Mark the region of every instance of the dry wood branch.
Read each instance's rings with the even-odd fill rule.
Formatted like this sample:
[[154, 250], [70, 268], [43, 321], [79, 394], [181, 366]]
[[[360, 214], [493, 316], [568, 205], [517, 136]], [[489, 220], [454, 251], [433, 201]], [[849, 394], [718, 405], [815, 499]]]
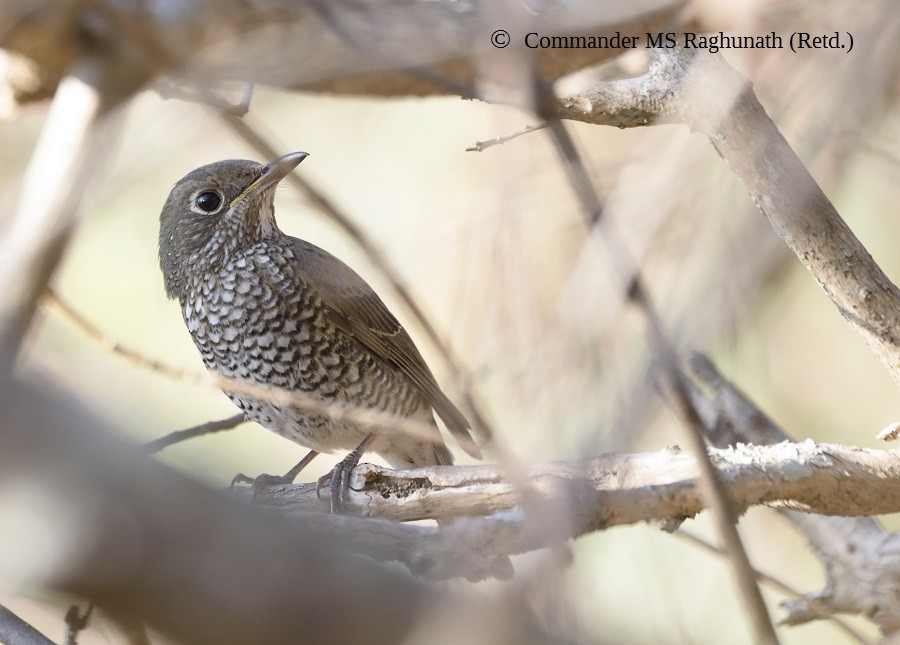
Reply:
[[[751, 506], [763, 504], [829, 515], [873, 515], [900, 511], [900, 451], [878, 451], [809, 441], [761, 446], [741, 445], [734, 448], [710, 449], [710, 458], [739, 513]], [[611, 454], [584, 460], [533, 465], [528, 468], [532, 489], [545, 504], [572, 508], [581, 519], [571, 536], [589, 530], [644, 521], [694, 516], [705, 507], [698, 485], [699, 471], [695, 456], [674, 448], [651, 453]], [[417, 468], [399, 472], [364, 463], [352, 473], [349, 508], [365, 516], [404, 521], [432, 518], [488, 515], [517, 508], [521, 497], [500, 468], [491, 465]], [[313, 485], [274, 486], [262, 491], [258, 499], [280, 507], [319, 511], [327, 506], [317, 498], [314, 486]]]
[[[706, 507], [698, 482], [698, 467], [695, 458], [676, 449], [633, 455], [607, 455], [587, 460], [541, 464], [530, 467], [530, 504], [540, 504], [541, 519], [551, 523], [538, 526], [528, 520], [529, 510], [522, 510], [518, 489], [495, 466], [428, 467], [399, 472], [363, 463], [353, 473], [348, 509], [367, 517], [333, 517], [313, 484], [271, 486], [260, 490], [255, 500], [306, 517], [315, 512], [319, 518], [312, 523], [324, 542], [342, 536], [353, 543], [355, 549], [376, 559], [401, 561], [415, 573], [431, 579], [483, 576], [495, 558], [552, 546], [590, 532], [624, 524], [691, 517]], [[760, 504], [801, 509], [808, 512], [862, 515], [900, 510], [900, 452], [874, 451], [808, 442], [767, 446], [742, 446], [736, 449], [711, 450], [711, 456], [737, 510]], [[429, 518], [456, 519], [440, 528], [384, 521], [388, 519], [405, 521]]]
[[[784, 603], [790, 613], [784, 622], [788, 624], [799, 624], [817, 619], [823, 612], [852, 612], [869, 617], [887, 635], [896, 634], [900, 629], [900, 602], [896, 593], [900, 572], [900, 535], [886, 532], [871, 518], [831, 517], [786, 511], [782, 511], [786, 518], [802, 532], [825, 568], [827, 583], [824, 589], [810, 593], [798, 600]], [[698, 354], [691, 361], [693, 371], [708, 393], [696, 389], [694, 394], [709, 431], [708, 436], [715, 445], [724, 446], [741, 441], [772, 443], [788, 440], [787, 435], [781, 430], [741, 392], [725, 379], [707, 358]], [[892, 466], [888, 471], [874, 470], [871, 475], [887, 480], [894, 475]], [[879, 513], [874, 509], [867, 515]]]
[[562, 118], [621, 127], [632, 127], [660, 123], [682, 123], [705, 135], [747, 188], [755, 203], [855, 330], [900, 385], [900, 291], [883, 272], [859, 240], [855, 237], [761, 106], [749, 84], [717, 55], [697, 55], [681, 48], [667, 50], [654, 50], [649, 72], [638, 78], [600, 84], [577, 96], [559, 99], [546, 107], [549, 114]]
[[896, 636], [900, 630], [900, 605], [897, 598], [897, 590], [900, 583], [900, 534], [886, 532], [873, 518], [858, 518], [824, 517], [791, 513], [787, 517], [806, 537], [813, 551], [822, 563], [825, 570], [827, 584], [823, 589], [808, 593], [800, 599], [783, 603], [789, 614], [782, 622], [792, 625], [803, 624], [817, 619], [822, 611], [837, 613], [845, 612], [863, 615], [876, 624], [886, 636]]

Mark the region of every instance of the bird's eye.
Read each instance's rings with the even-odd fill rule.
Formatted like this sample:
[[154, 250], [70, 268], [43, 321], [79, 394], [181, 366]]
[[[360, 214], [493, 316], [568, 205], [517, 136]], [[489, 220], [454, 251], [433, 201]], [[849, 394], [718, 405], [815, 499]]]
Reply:
[[222, 198], [220, 194], [214, 191], [204, 191], [197, 195], [194, 202], [197, 209], [204, 213], [212, 213], [219, 209], [222, 202]]

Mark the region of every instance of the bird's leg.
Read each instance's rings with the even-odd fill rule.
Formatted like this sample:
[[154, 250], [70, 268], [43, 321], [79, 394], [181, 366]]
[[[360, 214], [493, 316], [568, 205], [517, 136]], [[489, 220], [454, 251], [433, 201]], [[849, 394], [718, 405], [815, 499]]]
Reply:
[[281, 477], [282, 481], [281, 483], [293, 483], [299, 473], [320, 453], [315, 450], [310, 450], [301, 460], [284, 475]]
[[339, 513], [345, 508], [349, 489], [349, 478], [353, 470], [360, 460], [365, 451], [375, 438], [375, 434], [368, 434], [361, 443], [340, 462], [335, 466], [332, 472], [319, 479], [317, 487], [317, 495], [326, 483], [330, 483], [331, 513]]
[[245, 483], [250, 484], [253, 490], [253, 499], [256, 499], [261, 489], [267, 486], [282, 484], [289, 484], [293, 483], [297, 476], [319, 453], [314, 450], [310, 450], [302, 459], [283, 476], [267, 474], [260, 474], [255, 478], [251, 478], [241, 473], [237, 474], [233, 479], [231, 483], [231, 489], [238, 483]]

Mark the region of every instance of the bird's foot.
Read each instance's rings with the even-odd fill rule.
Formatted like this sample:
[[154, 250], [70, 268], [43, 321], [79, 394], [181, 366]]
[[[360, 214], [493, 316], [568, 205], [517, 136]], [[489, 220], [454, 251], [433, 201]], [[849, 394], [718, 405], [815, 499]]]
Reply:
[[321, 500], [322, 496], [321, 491], [327, 487], [329, 490], [330, 512], [336, 514], [344, 512], [347, 506], [350, 486], [349, 480], [353, 470], [359, 462], [360, 455], [356, 455], [353, 460], [354, 454], [350, 453], [347, 458], [338, 463], [331, 472], [319, 478], [317, 482], [317, 495]]
[[255, 502], [261, 490], [269, 486], [292, 484], [298, 475], [319, 453], [314, 450], [310, 450], [308, 454], [304, 456], [302, 460], [282, 476], [267, 474], [260, 474], [255, 478], [251, 478], [241, 473], [235, 475], [229, 488], [233, 489], [236, 484], [241, 483], [249, 484], [253, 492], [252, 498]]
[[363, 454], [374, 438], [374, 435], [368, 435], [357, 448], [352, 451], [327, 474], [320, 478], [317, 483], [317, 496], [321, 499], [321, 491], [327, 485], [330, 490], [330, 511], [335, 514], [344, 512], [347, 506], [350, 488], [349, 481], [354, 468], [358, 465]]
[[286, 476], [266, 474], [261, 474], [254, 478], [239, 473], [231, 480], [230, 488], [233, 489], [236, 484], [249, 484], [252, 490], [252, 500], [257, 501], [258, 497], [262, 490], [270, 486], [293, 483], [293, 479], [290, 479]]

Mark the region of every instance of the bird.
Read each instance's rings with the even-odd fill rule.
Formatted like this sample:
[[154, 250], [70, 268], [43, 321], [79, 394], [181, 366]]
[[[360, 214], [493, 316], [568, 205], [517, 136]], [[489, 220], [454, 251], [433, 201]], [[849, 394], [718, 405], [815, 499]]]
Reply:
[[[197, 168], [175, 183], [160, 213], [159, 260], [167, 296], [178, 301], [186, 325], [207, 369], [228, 379], [222, 390], [250, 420], [311, 450], [309, 455], [283, 477], [264, 475], [262, 482], [292, 481], [307, 462], [319, 452], [351, 451], [324, 479], [330, 479], [332, 512], [341, 512], [351, 472], [364, 452], [378, 453], [393, 469], [454, 463], [434, 418], [438, 415], [463, 451], [479, 460], [482, 454], [472, 437], [468, 420], [443, 392], [412, 339], [374, 290], [347, 264], [315, 244], [284, 234], [276, 225], [274, 201], [276, 188], [309, 154], [294, 151], [265, 164], [249, 160], [223, 160]], [[348, 416], [329, 415], [327, 405], [368, 410], [419, 423], [425, 434], [379, 433]], [[323, 403], [323, 409], [277, 400], [251, 388], [227, 388], [231, 382], [286, 390]]]

